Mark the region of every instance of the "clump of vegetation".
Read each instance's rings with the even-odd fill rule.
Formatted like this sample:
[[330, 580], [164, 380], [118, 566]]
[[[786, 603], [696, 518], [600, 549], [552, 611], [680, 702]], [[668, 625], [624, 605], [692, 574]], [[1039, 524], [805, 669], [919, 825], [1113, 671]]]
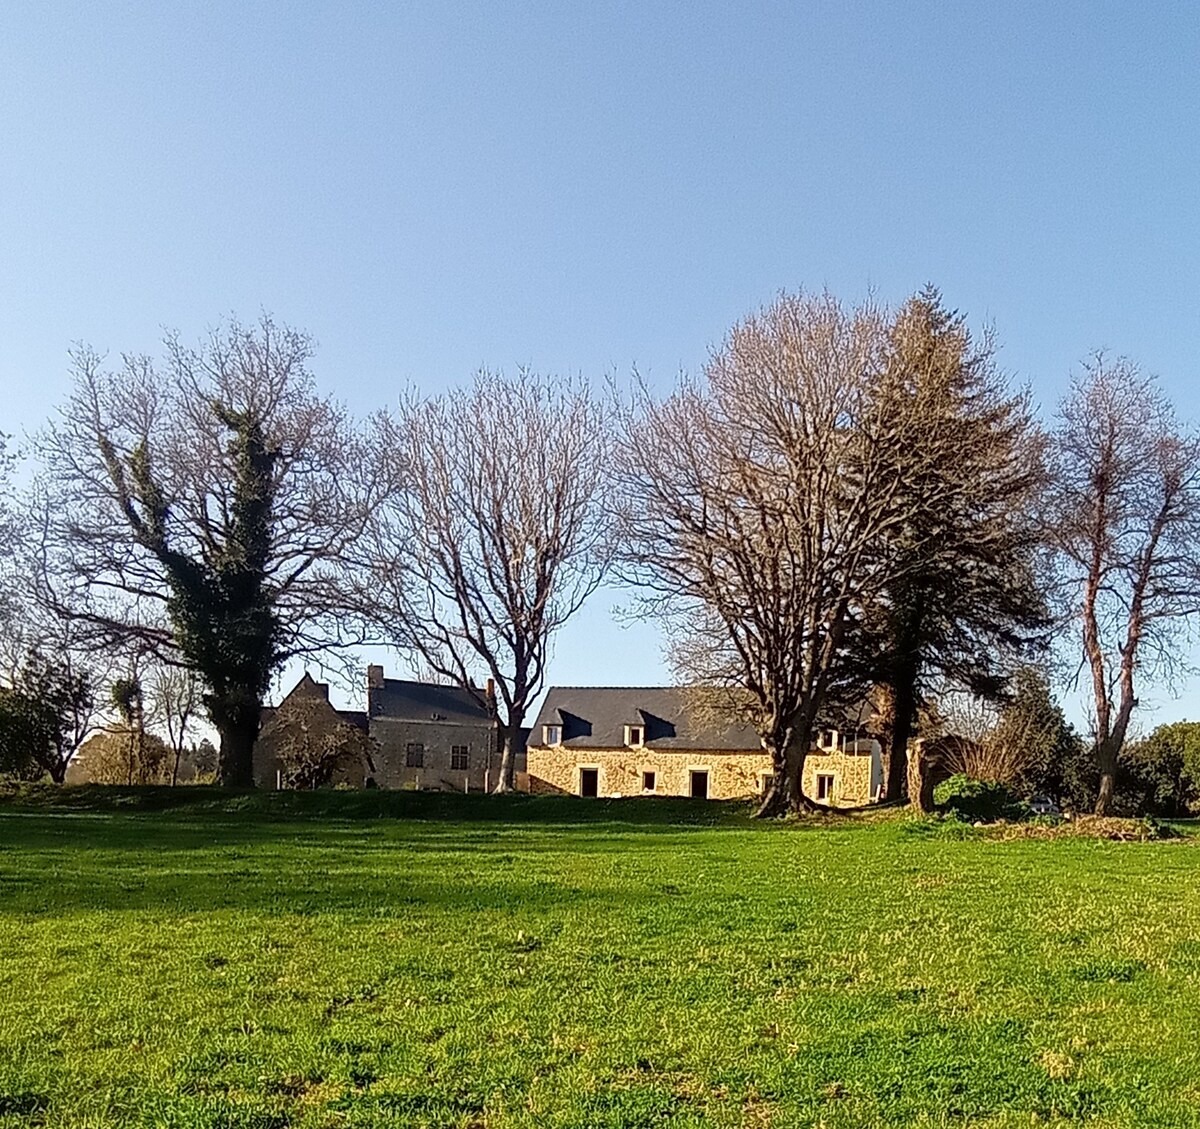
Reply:
[[1184, 838], [1177, 829], [1148, 816], [1140, 819], [1086, 815], [1070, 820], [1039, 818], [1006, 826], [1003, 831], [1003, 838], [1035, 838], [1039, 839], [1086, 838], [1125, 842], [1146, 842]]
[[935, 802], [940, 810], [963, 821], [991, 823], [1000, 820], [1021, 820], [1029, 815], [1029, 808], [1008, 786], [997, 782], [976, 780], [961, 774], [957, 774], [937, 786], [934, 792]]

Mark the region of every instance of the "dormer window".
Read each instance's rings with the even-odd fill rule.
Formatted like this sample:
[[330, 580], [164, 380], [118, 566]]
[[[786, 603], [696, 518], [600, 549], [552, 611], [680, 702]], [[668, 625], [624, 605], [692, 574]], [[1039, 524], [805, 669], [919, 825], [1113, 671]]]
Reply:
[[641, 747], [644, 743], [644, 737], [645, 731], [643, 725], [625, 725], [625, 744], [630, 747]]
[[817, 736], [817, 745], [820, 750], [828, 752], [837, 750], [838, 744], [838, 734], [836, 730], [828, 729], [824, 730], [819, 730]]
[[548, 724], [543, 726], [543, 743], [547, 746], [557, 746], [561, 744], [562, 732], [561, 725], [552, 725]]

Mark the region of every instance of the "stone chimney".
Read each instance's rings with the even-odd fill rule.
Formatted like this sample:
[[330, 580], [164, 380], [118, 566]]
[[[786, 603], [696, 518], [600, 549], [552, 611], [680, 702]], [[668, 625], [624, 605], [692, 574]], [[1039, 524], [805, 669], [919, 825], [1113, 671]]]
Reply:
[[382, 665], [370, 664], [367, 668], [367, 684], [368, 690], [373, 689], [382, 689], [384, 684], [384, 669]]
[[486, 681], [486, 698], [490, 703], [494, 703], [495, 699], [495, 683], [494, 678], [490, 677]]

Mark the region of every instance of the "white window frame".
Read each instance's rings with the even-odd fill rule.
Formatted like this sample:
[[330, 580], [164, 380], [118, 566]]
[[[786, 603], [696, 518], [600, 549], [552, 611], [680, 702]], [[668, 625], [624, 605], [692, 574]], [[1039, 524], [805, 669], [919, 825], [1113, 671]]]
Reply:
[[837, 729], [820, 729], [817, 734], [817, 748], [826, 752], [832, 752], [837, 750], [839, 743], [839, 735]]
[[[816, 774], [817, 796], [817, 802], [823, 802], [832, 803], [834, 799], [836, 784], [836, 773], [820, 772]], [[822, 796], [822, 784], [828, 780], [828, 790], [826, 794]]]
[[[644, 725], [634, 724], [627, 724], [624, 728], [624, 738], [626, 747], [639, 748], [644, 747], [645, 739], [645, 729]], [[635, 730], [638, 736], [636, 741], [632, 738]]]
[[[658, 778], [658, 773], [656, 769], [641, 769], [640, 773], [642, 781], [642, 786], [641, 790], [643, 794], [652, 794], [657, 792]], [[646, 788], [646, 779], [647, 775], [653, 777], [653, 787]]]
[[[556, 747], [562, 745], [562, 728], [561, 724], [545, 724], [543, 727], [543, 744], [550, 747]], [[551, 731], [556, 735], [551, 741]]]

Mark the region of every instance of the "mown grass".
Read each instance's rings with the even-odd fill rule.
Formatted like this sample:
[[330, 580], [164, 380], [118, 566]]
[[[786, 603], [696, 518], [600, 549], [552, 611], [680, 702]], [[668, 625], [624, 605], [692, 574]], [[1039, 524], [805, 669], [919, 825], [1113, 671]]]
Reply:
[[208, 791], [117, 793], [23, 793], [0, 806], [0, 1126], [411, 1126], [516, 1127], [855, 1126], [1200, 1125], [1200, 852], [1191, 842], [1000, 841], [900, 819], [759, 827], [740, 808], [678, 802], [380, 795], [240, 796]]

